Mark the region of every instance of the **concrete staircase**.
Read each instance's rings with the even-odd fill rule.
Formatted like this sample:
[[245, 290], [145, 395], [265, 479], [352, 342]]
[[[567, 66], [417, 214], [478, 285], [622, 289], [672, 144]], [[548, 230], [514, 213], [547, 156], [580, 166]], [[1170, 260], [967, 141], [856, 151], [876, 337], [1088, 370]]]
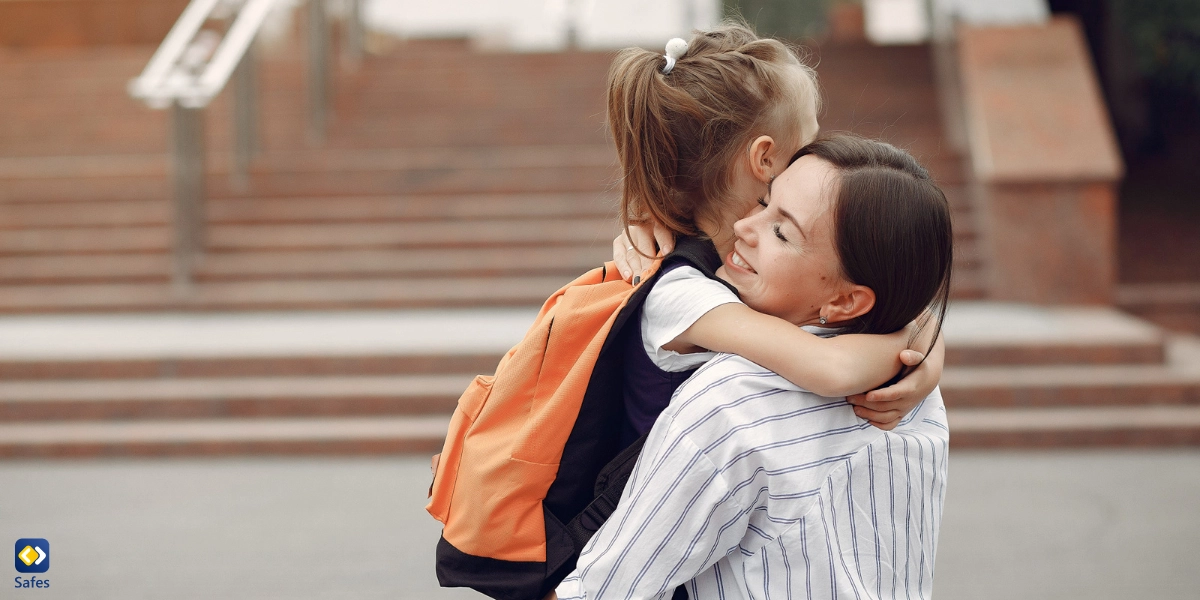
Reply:
[[[411, 42], [369, 59], [358, 72], [338, 75], [335, 117], [324, 146], [312, 145], [304, 133], [302, 65], [288, 55], [268, 57], [263, 66], [262, 155], [243, 190], [230, 182], [228, 108], [221, 97], [208, 113], [208, 239], [196, 286], [181, 296], [169, 287], [169, 214], [165, 117], [126, 98], [123, 85], [144, 66], [152, 48], [0, 52], [0, 128], [0, 314], [0, 411], [0, 457], [195, 455], [253, 453], [380, 453], [437, 451], [455, 400], [473, 374], [491, 372], [500, 356], [525, 331], [536, 305], [565, 281], [606, 259], [616, 232], [613, 156], [603, 128], [603, 82], [610, 55], [599, 53], [520, 55], [474, 53], [460, 42]], [[961, 159], [942, 140], [928, 50], [841, 43], [819, 48], [827, 130], [849, 129], [908, 148], [928, 165], [951, 199], [959, 252], [945, 385], [956, 447], [1200, 443], [1200, 342], [1170, 335], [1111, 311], [1061, 311], [980, 303], [980, 263]], [[472, 306], [463, 313], [428, 310]]]
[[[314, 147], [305, 136], [302, 64], [289, 56], [268, 57], [262, 68], [262, 155], [243, 190], [228, 177], [230, 136], [226, 98], [219, 98], [207, 114], [209, 164], [206, 251], [192, 292], [178, 295], [169, 285], [171, 239], [165, 116], [128, 99], [123, 84], [145, 64], [150, 48], [0, 52], [0, 78], [14, 83], [0, 92], [0, 249], [0, 312], [310, 309], [443, 306], [526, 305], [539, 302], [566, 279], [606, 259], [617, 231], [614, 156], [603, 125], [603, 84], [611, 54], [479, 54], [456, 42], [411, 42], [336, 79], [335, 118], [324, 146]], [[975, 231], [964, 196], [959, 159], [942, 144], [926, 49], [883, 50], [859, 44], [822, 49], [822, 82], [828, 95], [825, 130], [851, 129], [905, 146], [929, 164], [953, 202], [960, 253], [955, 292], [961, 298], [979, 297]]]
[[941, 383], [951, 414], [952, 442], [961, 447], [1101, 446], [1106, 445], [1164, 446], [1200, 444], [1200, 336], [1165, 333], [1154, 325], [1109, 308], [1048, 307], [980, 302], [956, 303], [947, 324], [947, 368]]
[[233, 185], [228, 175], [228, 109], [222, 97], [207, 114], [209, 158], [206, 252], [192, 293], [179, 295], [170, 288], [167, 130], [163, 113], [148, 110], [126, 97], [123, 83], [139, 71], [152, 49], [32, 51], [0, 55], [0, 79], [15, 82], [0, 95], [0, 253], [0, 312], [408, 307], [458, 305], [527, 305], [540, 302], [562, 282], [609, 257], [614, 234], [613, 154], [602, 132], [603, 80], [608, 54], [479, 55], [457, 42], [409, 44], [384, 57], [371, 57], [357, 73], [338, 76], [335, 119], [323, 146], [308, 143], [305, 132], [302, 64], [286, 56], [267, 59], [262, 69], [262, 158], [254, 165], [245, 190]]

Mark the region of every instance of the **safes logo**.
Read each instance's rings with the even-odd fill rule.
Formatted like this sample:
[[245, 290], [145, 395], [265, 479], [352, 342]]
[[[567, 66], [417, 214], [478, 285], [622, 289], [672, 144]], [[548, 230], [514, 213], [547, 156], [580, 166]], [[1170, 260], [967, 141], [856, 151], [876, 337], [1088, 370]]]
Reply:
[[17, 571], [21, 573], [44, 573], [48, 571], [50, 564], [50, 545], [46, 539], [36, 538], [23, 538], [16, 541], [15, 548], [15, 566]]

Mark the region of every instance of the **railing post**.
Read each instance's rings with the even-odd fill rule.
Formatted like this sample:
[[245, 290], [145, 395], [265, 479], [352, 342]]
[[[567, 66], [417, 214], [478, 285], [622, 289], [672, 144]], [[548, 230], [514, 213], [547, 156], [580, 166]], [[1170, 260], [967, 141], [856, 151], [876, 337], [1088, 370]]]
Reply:
[[258, 93], [256, 52], [253, 42], [241, 60], [234, 74], [233, 81], [233, 114], [234, 140], [233, 166], [231, 176], [234, 187], [240, 191], [245, 191], [248, 186], [248, 172], [251, 161], [259, 152], [257, 115], [258, 111]]
[[309, 134], [310, 139], [315, 143], [319, 144], [324, 142], [326, 131], [329, 89], [328, 72], [328, 30], [329, 32], [324, 0], [309, 0], [308, 19], [308, 58]]
[[343, 39], [343, 63], [350, 68], [357, 68], [362, 62], [364, 51], [364, 32], [362, 16], [362, 0], [346, 0], [348, 4]]
[[173, 158], [172, 172], [173, 180], [174, 244], [172, 282], [177, 295], [186, 296], [190, 292], [196, 268], [201, 258], [205, 237], [203, 200], [204, 196], [205, 157], [204, 146], [204, 125], [202, 109], [185, 107], [175, 101], [171, 107]]
[[565, 0], [564, 6], [565, 14], [565, 35], [567, 48], [571, 50], [577, 50], [579, 47], [579, 10], [580, 8], [578, 0]]

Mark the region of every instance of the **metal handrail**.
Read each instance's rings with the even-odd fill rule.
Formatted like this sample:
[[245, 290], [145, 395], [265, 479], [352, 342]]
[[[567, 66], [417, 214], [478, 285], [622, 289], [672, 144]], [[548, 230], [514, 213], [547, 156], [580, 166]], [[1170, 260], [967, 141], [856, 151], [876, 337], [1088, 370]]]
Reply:
[[128, 90], [133, 97], [144, 100], [153, 108], [166, 108], [170, 103], [162, 104], [164, 96], [155, 92], [167, 81], [170, 75], [176, 68], [183, 55], [221, 0], [192, 0], [171, 29], [139, 77], [131, 81]]
[[[231, 174], [235, 188], [247, 187], [249, 166], [258, 149], [256, 62], [253, 42], [277, 0], [191, 0], [141, 74], [128, 84], [129, 94], [156, 109], [170, 109], [172, 126], [174, 259], [172, 279], [178, 295], [189, 296], [194, 272], [203, 255], [205, 224], [203, 205], [205, 165], [203, 110], [233, 78], [234, 149]], [[308, 82], [310, 138], [319, 143], [324, 140], [329, 84], [329, 28], [325, 16], [325, 0], [309, 0], [309, 49]], [[361, 44], [360, 6], [357, 0], [352, 0], [348, 37]], [[223, 35], [204, 27], [212, 20], [226, 20], [225, 8], [237, 11]], [[351, 67], [361, 48], [346, 48]]]

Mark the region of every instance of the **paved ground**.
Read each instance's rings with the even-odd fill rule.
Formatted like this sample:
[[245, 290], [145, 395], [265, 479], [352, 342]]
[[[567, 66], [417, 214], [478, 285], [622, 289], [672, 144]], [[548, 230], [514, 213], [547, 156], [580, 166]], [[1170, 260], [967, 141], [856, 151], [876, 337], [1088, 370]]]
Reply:
[[[471, 598], [474, 594], [439, 590], [432, 576], [432, 550], [439, 528], [422, 510], [429, 472], [424, 458], [381, 459], [245, 458], [221, 460], [0, 462], [0, 542], [39, 536], [52, 543], [49, 590], [19, 590], [0, 585], [2, 598], [391, 598]], [[958, 453], [952, 457], [951, 480], [937, 567], [938, 597], [958, 600], [995, 599], [1100, 600], [1138, 598], [1195, 598], [1200, 587], [1200, 571], [1194, 567], [1200, 550], [1200, 451], [1153, 451]]]

